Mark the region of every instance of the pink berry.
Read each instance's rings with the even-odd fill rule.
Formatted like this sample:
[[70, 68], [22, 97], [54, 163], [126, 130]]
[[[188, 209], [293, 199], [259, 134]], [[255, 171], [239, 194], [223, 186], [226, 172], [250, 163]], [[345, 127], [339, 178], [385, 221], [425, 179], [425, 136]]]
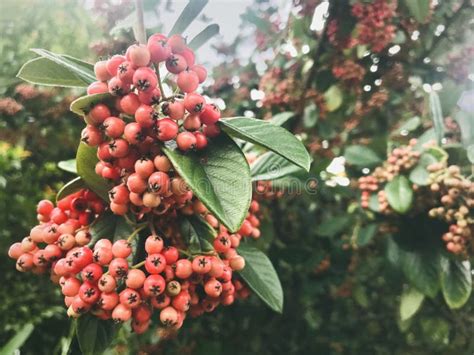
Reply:
[[147, 66], [150, 62], [151, 57], [146, 45], [140, 44], [136, 45], [133, 45], [129, 47], [127, 51], [131, 62], [137, 67], [142, 67]]
[[190, 70], [186, 70], [181, 72], [180, 72], [177, 77], [177, 84], [181, 91], [188, 93], [194, 92], [198, 87], [199, 83], [199, 79], [198, 75], [194, 72]]

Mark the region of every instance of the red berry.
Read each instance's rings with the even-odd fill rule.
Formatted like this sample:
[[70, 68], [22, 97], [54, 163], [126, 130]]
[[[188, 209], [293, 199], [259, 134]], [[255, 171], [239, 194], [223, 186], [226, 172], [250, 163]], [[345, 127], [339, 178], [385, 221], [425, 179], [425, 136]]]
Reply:
[[166, 284], [164, 278], [160, 275], [151, 275], [146, 278], [146, 279], [143, 286], [143, 289], [146, 296], [157, 296], [164, 292]]
[[81, 283], [77, 278], [73, 277], [68, 277], [64, 282], [61, 289], [63, 295], [70, 297], [76, 296], [78, 293], [81, 286]]
[[172, 307], [179, 311], [184, 312], [188, 311], [190, 306], [190, 296], [188, 292], [186, 291], [181, 291], [179, 294], [172, 299]]
[[119, 301], [119, 297], [117, 293], [115, 292], [102, 292], [98, 303], [102, 309], [110, 311], [111, 310], [112, 310], [118, 305]]
[[194, 65], [189, 68], [198, 75], [199, 83], [203, 83], [206, 79], [207, 75], [207, 71], [203, 66], [199, 65]]
[[142, 67], [147, 66], [150, 62], [151, 57], [146, 45], [142, 44], [136, 44], [138, 45], [133, 45], [128, 48], [127, 53], [129, 56], [130, 61], [137, 67]]
[[195, 148], [199, 150], [202, 149], [203, 149], [207, 146], [208, 142], [208, 140], [206, 136], [201, 132], [193, 132], [196, 138], [196, 141]]
[[86, 121], [90, 124], [95, 125], [99, 125], [103, 123], [105, 119], [111, 116], [111, 113], [109, 109], [106, 105], [102, 104], [97, 104], [90, 110], [86, 117]]
[[127, 186], [130, 191], [134, 193], [140, 194], [144, 192], [147, 188], [147, 181], [141, 178], [138, 174], [134, 173], [129, 176], [127, 180]]
[[97, 146], [102, 143], [102, 135], [101, 131], [97, 128], [91, 125], [88, 125], [82, 130], [81, 135], [81, 141], [90, 146]]
[[195, 131], [201, 128], [201, 121], [198, 115], [191, 115], [191, 114], [187, 116], [183, 123], [183, 126], [186, 130], [191, 131]]
[[187, 68], [188, 65], [185, 58], [182, 56], [178, 54], [174, 54], [167, 58], [166, 63], [166, 67], [169, 72], [174, 74], [178, 74]]
[[153, 254], [160, 253], [163, 249], [163, 239], [160, 237], [155, 235], [151, 235], [146, 239], [145, 244], [145, 249], [148, 255], [149, 254]]
[[118, 69], [119, 65], [125, 61], [126, 61], [126, 58], [124, 56], [120, 55], [115, 55], [109, 59], [106, 64], [106, 66], [107, 70], [111, 77], [112, 76], [116, 76], [117, 74]]
[[194, 72], [189, 70], [185, 70], [185, 71], [180, 72], [177, 77], [177, 84], [181, 91], [188, 93], [194, 92], [198, 87], [199, 83], [199, 79], [198, 75]]
[[141, 178], [146, 179], [153, 173], [155, 169], [153, 161], [147, 158], [141, 158], [135, 162], [134, 169], [135, 169], [135, 173], [139, 175]]
[[187, 151], [191, 149], [194, 149], [196, 144], [196, 138], [193, 133], [189, 132], [182, 132], [177, 135], [176, 140], [179, 149], [183, 151]]
[[133, 310], [133, 317], [136, 321], [141, 323], [146, 322], [151, 319], [152, 312], [149, 306], [145, 304], [142, 304]]
[[146, 92], [140, 91], [138, 95], [139, 99], [142, 104], [149, 105], [157, 105], [159, 102], [161, 95], [160, 88], [156, 88], [151, 91]]
[[121, 137], [124, 131], [125, 126], [125, 122], [121, 119], [120, 118], [111, 116], [104, 121], [103, 125], [105, 132], [106, 135], [111, 138], [117, 138]]
[[166, 326], [173, 326], [177, 324], [178, 318], [178, 312], [173, 307], [169, 306], [161, 310], [160, 315], [160, 321]]
[[135, 118], [136, 122], [140, 124], [143, 128], [151, 128], [154, 124], [158, 118], [158, 114], [154, 109], [152, 106], [147, 106], [149, 105], [141, 104], [135, 113]]
[[107, 275], [103, 275], [99, 280], [98, 282], [98, 286], [99, 290], [105, 293], [109, 293], [115, 290], [117, 286], [117, 285], [116, 281], [114, 277], [108, 274]]
[[145, 273], [141, 270], [137, 269], [131, 269], [133, 270], [129, 270], [129, 271], [126, 278], [126, 287], [134, 289], [138, 289], [142, 287], [145, 281], [146, 277]]
[[159, 172], [154, 172], [148, 179], [148, 186], [150, 191], [155, 193], [162, 194], [163, 194], [169, 191], [169, 182], [170, 182], [168, 174], [164, 173], [165, 172], [157, 171]]
[[245, 268], [245, 259], [241, 256], [237, 255], [231, 259], [229, 264], [232, 269], [232, 270], [239, 271]]
[[129, 145], [127, 141], [123, 139], [115, 139], [109, 143], [109, 152], [112, 157], [116, 158], [120, 158], [124, 157], [128, 154], [129, 150]]
[[115, 258], [121, 258], [126, 259], [132, 252], [131, 244], [126, 240], [124, 239], [120, 239], [115, 242], [112, 247], [112, 252]]
[[37, 204], [37, 208], [36, 210], [38, 214], [47, 215], [49, 215], [52, 211], [54, 209], [54, 205], [51, 201], [47, 200], [42, 200]]
[[140, 105], [141, 104], [140, 97], [133, 93], [129, 93], [120, 99], [120, 107], [123, 112], [130, 115], [134, 115], [136, 111]]
[[167, 41], [167, 44], [170, 46], [173, 53], [181, 53], [186, 47], [186, 43], [184, 39], [181, 35], [177, 34], [170, 36]]
[[195, 62], [195, 55], [193, 51], [190, 48], [186, 47], [185, 48], [180, 54], [179, 52], [179, 54], [184, 57], [188, 66], [189, 67], [190, 67], [194, 66]]
[[89, 85], [86, 91], [88, 95], [90, 95], [106, 93], [109, 91], [108, 86], [106, 82], [96, 81], [98, 82], [94, 82]]
[[205, 102], [204, 98], [200, 95], [196, 93], [190, 93], [185, 96], [184, 102], [184, 106], [187, 111], [192, 114], [198, 113], [202, 111], [204, 107], [205, 103]]
[[155, 254], [151, 254], [146, 258], [145, 267], [147, 271], [151, 274], [158, 274], [162, 272], [165, 268], [166, 264], [166, 260], [164, 256], [161, 254], [157, 253]]
[[139, 124], [135, 122], [131, 122], [126, 125], [124, 131], [124, 136], [127, 141], [131, 144], [137, 144], [143, 141], [145, 138], [142, 126]]
[[176, 262], [175, 274], [177, 278], [186, 279], [190, 277], [193, 271], [192, 266], [192, 264], [189, 260], [185, 259], [181, 259]]
[[130, 288], [126, 288], [121, 292], [119, 296], [120, 302], [122, 304], [129, 308], [135, 308], [140, 304], [141, 300], [139, 293], [135, 290]]
[[80, 286], [78, 294], [81, 299], [85, 302], [89, 304], [93, 304], [93, 303], [97, 302], [100, 296], [100, 292], [98, 288], [93, 284], [89, 282], [86, 281]]
[[107, 69], [107, 61], [97, 61], [94, 66], [94, 70], [97, 80], [101, 81], [106, 81], [110, 79], [112, 77], [111, 76]]
[[198, 256], [193, 259], [192, 265], [193, 271], [199, 274], [203, 274], [207, 273], [211, 270], [211, 266], [212, 267], [210, 258], [209, 258], [205, 256]]
[[185, 113], [184, 105], [182, 101], [173, 100], [173, 101], [166, 102], [162, 104], [161, 109], [163, 114], [169, 116], [171, 119], [178, 120], [183, 118]]
[[171, 163], [168, 158], [164, 155], [157, 155], [154, 159], [154, 161], [153, 162], [155, 167], [158, 171], [167, 172], [171, 169]]
[[125, 61], [119, 65], [117, 72], [117, 77], [124, 83], [129, 85], [132, 83], [133, 79], [133, 74], [134, 76], [135, 71], [134, 67], [132, 63], [128, 61]]
[[128, 211], [128, 206], [125, 204], [119, 204], [112, 202], [110, 204], [110, 209], [115, 215], [119, 215], [121, 216], [125, 215]]
[[111, 261], [109, 267], [109, 271], [110, 275], [117, 278], [118, 277], [124, 277], [127, 275], [128, 269], [128, 261], [122, 258], [116, 258]]
[[176, 263], [179, 257], [179, 253], [178, 249], [172, 246], [165, 247], [162, 253], [164, 256], [168, 265], [172, 265], [172, 264]]
[[226, 235], [220, 235], [216, 237], [213, 244], [216, 251], [220, 253], [224, 253], [228, 251], [231, 247], [231, 243], [230, 238]]
[[130, 308], [125, 306], [121, 303], [120, 303], [113, 309], [112, 314], [112, 319], [116, 322], [125, 322], [129, 320], [132, 316], [132, 312]]
[[212, 125], [216, 123], [220, 118], [220, 111], [218, 107], [216, 105], [212, 104], [206, 104], [203, 109], [199, 116], [203, 124], [208, 125]]
[[94, 283], [98, 281], [101, 277], [103, 273], [102, 265], [101, 267], [100, 265], [95, 263], [92, 263], [88, 265], [81, 271], [81, 274], [82, 280], [87, 281]]
[[118, 185], [111, 189], [108, 194], [111, 201], [117, 204], [125, 204], [129, 202], [129, 192], [126, 186], [122, 185]]
[[156, 124], [157, 128], [157, 135], [159, 140], [163, 141], [167, 141], [176, 138], [179, 129], [178, 124], [174, 121], [168, 118], [164, 118], [159, 120], [158, 120]]
[[166, 42], [166, 37], [160, 34], [155, 34], [149, 38], [148, 42], [147, 47], [150, 53], [152, 62], [157, 63], [164, 61], [171, 55], [171, 48]]
[[121, 96], [127, 94], [130, 90], [130, 84], [128, 84], [117, 77], [113, 77], [109, 82], [108, 85], [109, 93], [112, 95], [117, 96]]
[[151, 68], [145, 67], [141, 67], [134, 72], [133, 79], [133, 85], [140, 91], [148, 92], [153, 91], [156, 87], [158, 81], [157, 77], [155, 73]]
[[204, 287], [205, 293], [211, 297], [218, 297], [221, 295], [222, 291], [222, 286], [220, 282], [214, 278], [211, 279], [205, 283]]

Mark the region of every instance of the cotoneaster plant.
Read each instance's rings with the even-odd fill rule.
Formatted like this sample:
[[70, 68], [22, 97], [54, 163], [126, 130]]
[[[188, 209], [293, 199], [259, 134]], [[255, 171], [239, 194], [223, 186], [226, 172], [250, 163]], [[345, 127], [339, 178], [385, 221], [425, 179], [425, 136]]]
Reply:
[[[281, 313], [283, 305], [282, 287], [271, 262], [254, 244], [253, 240], [260, 238], [260, 206], [252, 192], [252, 181], [269, 181], [296, 170], [309, 170], [310, 158], [302, 143], [290, 133], [276, 124], [246, 117], [223, 118], [215, 101], [206, 96], [200, 86], [207, 78], [206, 68], [196, 63], [194, 51], [216, 33], [212, 24], [188, 43], [178, 31], [184, 31], [206, 3], [189, 2], [169, 36], [154, 33], [146, 41], [142, 22], [138, 43], [131, 45], [124, 55], [116, 54], [93, 65], [78, 59], [40, 49], [33, 50], [41, 56], [26, 63], [20, 71], [19, 77], [37, 84], [87, 88], [87, 95], [72, 102], [71, 110], [82, 117], [86, 124], [81, 136], [76, 159], [59, 163], [60, 167], [78, 175], [59, 191], [56, 202], [40, 201], [37, 207], [38, 225], [31, 229], [30, 235], [10, 247], [9, 256], [15, 260], [18, 271], [46, 274], [61, 288], [68, 315], [77, 319], [76, 332], [82, 352], [99, 352], [108, 346], [119, 324], [130, 324], [135, 333], [144, 333], [152, 324], [179, 330], [187, 316], [196, 317], [213, 310], [219, 305], [230, 306], [236, 299], [248, 297], [251, 290], [274, 310]], [[243, 140], [246, 152], [256, 145], [259, 156], [245, 157]], [[100, 329], [108, 336], [100, 338], [89, 329]], [[269, 151], [263, 156], [261, 147]], [[281, 172], [275, 171], [275, 166], [281, 167]]]

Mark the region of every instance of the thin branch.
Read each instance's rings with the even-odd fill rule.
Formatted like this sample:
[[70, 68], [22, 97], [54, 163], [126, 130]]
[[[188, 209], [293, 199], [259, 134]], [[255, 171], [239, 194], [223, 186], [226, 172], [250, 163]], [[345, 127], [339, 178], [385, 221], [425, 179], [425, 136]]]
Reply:
[[137, 42], [144, 44], [146, 43], [146, 34], [144, 21], [144, 17], [143, 4], [142, 0], [137, 0], [135, 1], [136, 5], [136, 9], [137, 19], [135, 35]]

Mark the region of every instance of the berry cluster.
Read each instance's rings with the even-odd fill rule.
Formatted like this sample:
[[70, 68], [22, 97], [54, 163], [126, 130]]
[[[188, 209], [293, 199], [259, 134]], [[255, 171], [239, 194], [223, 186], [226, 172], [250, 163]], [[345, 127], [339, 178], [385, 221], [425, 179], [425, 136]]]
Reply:
[[458, 166], [453, 165], [448, 167], [444, 164], [440, 163], [435, 163], [427, 167], [430, 173], [430, 191], [435, 194], [440, 205], [432, 208], [429, 212], [430, 217], [437, 218], [443, 220], [449, 224], [449, 231], [441, 236], [446, 245], [446, 249], [455, 254], [467, 254], [468, 247], [472, 248], [472, 238], [474, 234], [474, 216], [473, 212], [474, 202], [474, 184], [470, 181], [463, 177]]
[[[111, 104], [104, 102], [95, 104], [87, 113], [85, 120], [88, 124], [82, 133], [82, 141], [91, 146], [98, 147], [97, 154], [99, 161], [96, 166], [96, 173], [106, 179], [113, 181], [115, 186], [110, 192], [110, 208], [115, 214], [124, 215], [132, 208], [134, 212], [143, 214], [151, 211], [161, 215], [173, 207], [181, 208], [192, 199], [193, 195], [181, 178], [173, 170], [169, 161], [162, 153], [162, 143], [174, 140], [178, 148], [184, 152], [194, 149], [204, 149], [208, 144], [208, 139], [217, 136], [220, 132], [216, 123], [220, 118], [220, 112], [217, 106], [211, 103], [206, 103], [205, 98], [196, 92], [198, 85], [206, 79], [207, 73], [204, 67], [196, 64], [193, 51], [186, 46], [183, 38], [177, 34], [168, 38], [160, 34], [155, 34], [149, 38], [147, 45], [131, 45], [124, 56], [116, 55], [105, 61], [99, 61], [95, 66], [95, 71], [98, 81], [90, 85], [87, 93], [92, 94], [108, 92], [117, 97]], [[177, 93], [169, 97], [164, 97], [160, 75], [160, 66], [163, 62], [169, 73], [176, 75]]]
[[[19, 271], [50, 272], [52, 280], [61, 286], [69, 316], [76, 318], [87, 311], [102, 319], [112, 319], [118, 322], [132, 321], [134, 332], [142, 333], [149, 327], [153, 310], [158, 309], [161, 322], [170, 329], [180, 328], [187, 314], [197, 316], [215, 309], [219, 304], [230, 305], [235, 299], [248, 297], [250, 291], [233, 271], [243, 270], [245, 259], [236, 252], [242, 238], [260, 238], [259, 202], [252, 200], [248, 214], [237, 233], [229, 233], [196, 197], [163, 153], [163, 142], [174, 141], [183, 154], [192, 149], [205, 149], [209, 140], [220, 133], [217, 122], [220, 118], [219, 109], [195, 91], [206, 78], [206, 69], [194, 63], [194, 54], [186, 45], [182, 37], [177, 35], [167, 38], [159, 33], [150, 37], [147, 45], [132, 45], [124, 56], [116, 55], [95, 65], [97, 81], [89, 86], [88, 95], [110, 93], [109, 97], [93, 104], [85, 114], [86, 127], [82, 133], [82, 142], [97, 148], [96, 174], [112, 182], [108, 205], [89, 190], [82, 190], [59, 201], [56, 208], [49, 200], [38, 203], [38, 217], [39, 223], [22, 242], [11, 245], [9, 255], [17, 261]], [[122, 218], [135, 229], [128, 238], [111, 241], [113, 236], [98, 235], [94, 226], [105, 209]], [[189, 246], [189, 237], [181, 229], [184, 218], [196, 218], [206, 222], [215, 232], [215, 238], [206, 241], [206, 248], [194, 249]], [[176, 75], [177, 90], [173, 96], [165, 97], [160, 74], [160, 64], [164, 64], [169, 73]]]
[[397, 1], [375, 0], [370, 3], [362, 2], [356, 2], [352, 8], [352, 14], [359, 20], [356, 26], [357, 40], [358, 43], [370, 46], [371, 50], [375, 52], [380, 52], [387, 46], [394, 37], [396, 28], [391, 22], [396, 14]]
[[[473, 246], [472, 239], [474, 232], [474, 217], [473, 213], [474, 201], [474, 184], [462, 175], [459, 167], [454, 165], [448, 166], [446, 160], [442, 160], [429, 165], [425, 168], [429, 173], [429, 178], [426, 186], [411, 185], [415, 195], [411, 212], [415, 215], [419, 213], [427, 213], [430, 217], [442, 220], [449, 225], [448, 231], [442, 235], [447, 250], [452, 253], [467, 256]], [[411, 140], [409, 145], [395, 148], [382, 167], [376, 168], [373, 174], [359, 178], [359, 188], [361, 192], [361, 208], [369, 208], [371, 195], [376, 193], [378, 202], [378, 212], [385, 214], [395, 214], [389, 204], [384, 189], [384, 184], [390, 181], [396, 176], [401, 174], [408, 176], [419, 161], [420, 152], [413, 150], [416, 140]], [[427, 149], [430, 144], [425, 146]]]
[[[9, 250], [9, 256], [17, 261], [16, 266], [17, 270], [22, 272], [31, 271], [35, 273], [44, 273], [50, 268], [54, 271], [59, 259], [64, 257], [71, 250], [78, 250], [89, 243], [91, 239], [88, 226], [104, 211], [104, 203], [97, 195], [88, 190], [81, 190], [58, 201], [57, 206], [47, 200], [40, 201], [37, 206], [37, 217], [40, 224], [32, 228], [29, 236], [25, 237], [21, 242], [14, 243]], [[53, 273], [51, 278], [55, 279], [57, 274]]]
[[[137, 333], [143, 333], [149, 327], [153, 310], [159, 310], [159, 318], [163, 325], [176, 329], [181, 327], [187, 314], [195, 317], [214, 310], [219, 304], [230, 305], [235, 299], [248, 297], [249, 290], [233, 271], [243, 270], [246, 261], [235, 251], [243, 237], [259, 238], [260, 234], [258, 214], [260, 207], [257, 201], [252, 201], [248, 215], [237, 234], [232, 234], [211, 215], [199, 201], [193, 201], [192, 208], [184, 209], [184, 213], [202, 215], [211, 226], [216, 229], [216, 236], [210, 249], [197, 254], [177, 248], [185, 244], [179, 229], [179, 221], [175, 215], [167, 214], [156, 220], [139, 224], [129, 238], [112, 241], [105, 238], [91, 242], [90, 226], [104, 209], [104, 203], [90, 190], [82, 190], [59, 201], [56, 207], [48, 200], [40, 201], [37, 208], [39, 224], [32, 229], [30, 235], [20, 243], [15, 243], [10, 247], [9, 256], [17, 260], [17, 270], [38, 273], [50, 272], [52, 281], [59, 284], [63, 293], [69, 316], [76, 317], [88, 312], [102, 319], [112, 319], [117, 322], [132, 320], [132, 328]], [[132, 265], [135, 259], [134, 244], [136, 238], [144, 238], [144, 260]], [[151, 235], [143, 234], [144, 228], [149, 228]], [[160, 230], [161, 238], [155, 230]]]
[[[88, 125], [84, 130], [82, 136], [83, 141], [92, 146], [99, 146], [106, 160], [132, 160], [134, 155], [147, 153], [149, 147], [158, 143], [175, 140], [179, 149], [186, 151], [193, 149], [202, 149], [207, 146], [208, 138], [216, 136], [219, 132], [216, 122], [220, 119], [220, 111], [216, 105], [206, 102], [205, 98], [196, 92], [200, 83], [204, 82], [207, 76], [207, 71], [203, 66], [195, 64], [195, 53], [186, 46], [184, 39], [177, 34], [168, 38], [161, 34], [155, 34], [150, 37], [147, 45], [139, 44], [133, 45], [128, 48], [125, 55], [114, 55], [109, 60], [100, 61], [95, 64], [95, 73], [98, 81], [88, 86], [87, 94], [109, 93], [117, 98], [112, 105], [100, 103], [92, 107], [85, 118]], [[177, 92], [169, 98], [164, 95], [160, 72], [160, 63], [164, 63], [168, 73], [176, 75]]]
[[361, 193], [361, 206], [364, 208], [369, 208], [370, 194], [378, 191], [377, 196], [379, 204], [379, 211], [382, 213], [390, 213], [394, 212], [390, 208], [384, 190], [380, 189], [380, 185], [392, 180], [395, 176], [408, 171], [416, 165], [420, 156], [420, 152], [413, 149], [417, 142], [415, 139], [412, 139], [408, 145], [395, 148], [387, 159], [383, 166], [377, 167], [371, 175], [360, 177], [358, 182]]

